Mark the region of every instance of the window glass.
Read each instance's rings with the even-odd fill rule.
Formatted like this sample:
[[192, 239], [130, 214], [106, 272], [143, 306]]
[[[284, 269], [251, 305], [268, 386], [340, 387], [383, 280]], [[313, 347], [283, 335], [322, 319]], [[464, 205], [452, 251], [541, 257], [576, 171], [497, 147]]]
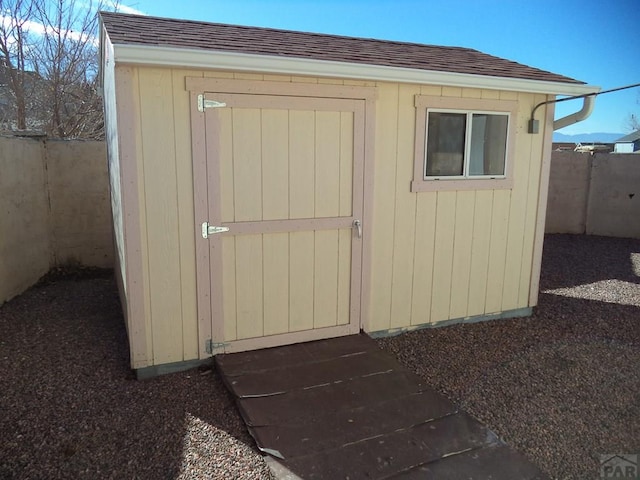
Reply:
[[466, 120], [466, 114], [460, 113], [428, 112], [427, 117], [427, 143], [426, 176], [463, 176], [464, 163]]
[[411, 192], [418, 192], [509, 189], [513, 188], [513, 169], [516, 134], [515, 120], [518, 115], [519, 103], [513, 100], [415, 95], [415, 144]]
[[504, 175], [505, 171], [506, 144], [507, 136], [508, 116], [495, 114], [473, 113], [472, 120], [469, 160], [469, 175]]

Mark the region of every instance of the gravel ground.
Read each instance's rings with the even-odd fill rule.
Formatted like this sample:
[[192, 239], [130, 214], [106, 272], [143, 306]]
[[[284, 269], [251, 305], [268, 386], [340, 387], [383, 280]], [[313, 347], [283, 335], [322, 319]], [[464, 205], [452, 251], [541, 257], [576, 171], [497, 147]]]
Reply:
[[233, 402], [217, 375], [210, 370], [198, 369], [137, 382], [129, 369], [127, 340], [114, 283], [111, 277], [87, 279], [80, 275], [75, 279], [51, 279], [0, 307], [0, 467], [0, 479], [269, 479], [271, 475], [245, 429]]
[[[217, 374], [209, 370], [195, 370], [137, 382], [128, 367], [127, 341], [113, 279], [103, 275], [56, 275], [0, 308], [0, 479], [103, 479], [254, 479], [271, 478]], [[380, 345], [421, 375], [557, 479], [597, 478], [599, 453], [640, 453], [640, 240], [559, 235], [546, 237], [541, 302], [533, 317], [430, 329], [379, 340]]]
[[397, 356], [402, 363], [429, 380], [431, 384], [481, 421], [553, 477], [559, 479], [599, 479], [600, 454], [619, 453], [640, 453], [640, 240], [562, 235], [550, 235], [545, 240], [539, 307], [531, 318], [495, 321], [430, 329], [378, 340], [380, 345]]

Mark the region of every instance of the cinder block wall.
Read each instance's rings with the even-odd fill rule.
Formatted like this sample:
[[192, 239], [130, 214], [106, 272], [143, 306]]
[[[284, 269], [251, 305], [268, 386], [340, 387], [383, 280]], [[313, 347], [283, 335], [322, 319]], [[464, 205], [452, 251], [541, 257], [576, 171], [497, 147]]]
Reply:
[[101, 142], [61, 141], [48, 141], [40, 139], [0, 137], [0, 304], [20, 293], [33, 284], [52, 267], [67, 264], [102, 267], [113, 267], [113, 240], [105, 143]]
[[51, 210], [51, 237], [54, 265], [77, 264], [109, 268], [113, 266], [113, 254], [112, 223], [108, 183], [108, 174], [105, 143], [93, 141], [47, 141], [45, 145]]
[[551, 167], [546, 223], [546, 233], [564, 233], [585, 234], [619, 237], [640, 238], [640, 154], [613, 154], [599, 153], [595, 154], [568, 152], [552, 152]]
[[18, 294], [30, 286], [50, 269], [49, 207], [43, 142], [38, 140], [0, 137], [0, 304]]
[[588, 205], [586, 233], [592, 235], [636, 238], [640, 238], [640, 154], [594, 154], [592, 163]]

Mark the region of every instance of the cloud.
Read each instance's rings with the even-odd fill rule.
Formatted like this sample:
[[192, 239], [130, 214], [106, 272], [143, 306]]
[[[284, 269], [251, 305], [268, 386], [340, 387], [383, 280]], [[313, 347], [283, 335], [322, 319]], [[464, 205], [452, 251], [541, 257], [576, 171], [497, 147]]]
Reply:
[[[42, 24], [38, 22], [30, 20], [22, 21], [22, 29], [26, 32], [40, 36], [44, 35], [46, 33], [55, 34], [56, 30], [52, 27], [46, 27]], [[68, 38], [76, 41], [89, 42], [97, 45], [98, 42], [96, 38], [88, 34], [71, 30], [64, 30], [59, 33]], [[5, 30], [10, 30], [16, 24], [15, 19], [10, 16], [2, 15], [0, 13], [0, 23]], [[9, 37], [7, 40], [10, 45], [15, 43], [15, 38]]]
[[131, 14], [140, 15], [146, 15], [146, 13], [136, 9], [135, 8], [124, 5], [118, 5], [116, 9], [118, 12]]
[[133, 7], [125, 5], [116, 0], [105, 0], [105, 6], [112, 8], [116, 11], [122, 13], [140, 15], [146, 15], [146, 13]]

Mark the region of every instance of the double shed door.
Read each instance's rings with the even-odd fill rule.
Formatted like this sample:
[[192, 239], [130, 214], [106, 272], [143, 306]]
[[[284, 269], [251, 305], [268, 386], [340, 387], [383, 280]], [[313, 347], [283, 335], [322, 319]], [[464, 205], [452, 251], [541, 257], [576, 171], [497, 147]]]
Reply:
[[357, 333], [360, 328], [360, 312], [364, 147], [364, 100], [271, 95], [208, 93], [204, 97], [218, 103], [218, 108], [205, 108], [209, 224], [229, 230], [208, 236], [209, 248], [213, 353], [239, 351]]

